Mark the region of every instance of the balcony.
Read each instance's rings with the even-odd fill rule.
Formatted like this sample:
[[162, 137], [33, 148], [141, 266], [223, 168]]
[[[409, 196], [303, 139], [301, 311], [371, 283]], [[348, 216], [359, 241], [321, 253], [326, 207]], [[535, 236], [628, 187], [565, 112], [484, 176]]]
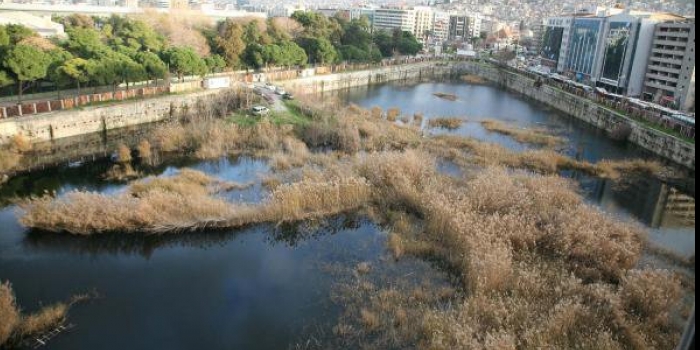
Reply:
[[689, 38], [691, 33], [687, 32], [666, 32], [658, 31], [658, 30], [655, 32], [655, 36], [676, 37], [674, 38]]
[[667, 40], [655, 40], [653, 45], [673, 46], [679, 48], [678, 50], [684, 52], [687, 48], [689, 44], [688, 42], [677, 41]]
[[667, 58], [659, 57], [651, 57], [652, 64], [655, 64], [655, 62], [670, 64], [680, 66], [682, 66], [684, 62], [683, 61], [682, 59]]
[[656, 47], [652, 49], [653, 54], [654, 53], [663, 54], [677, 56], [683, 56], [685, 51], [680, 51], [680, 52], [676, 50], [663, 49], [657, 48]]
[[645, 83], [645, 86], [651, 88], [662, 90], [664, 91], [675, 92], [675, 87], [673, 86], [669, 86], [661, 84], [657, 82], [652, 82], [647, 80]]
[[675, 78], [675, 77], [658, 74], [647, 73], [646, 75], [647, 79], [653, 79], [661, 81], [671, 82], [675, 84], [677, 84], [679, 80], [679, 78]]
[[664, 67], [652, 61], [649, 65], [649, 69], [661, 72], [676, 74], [680, 74], [680, 73], [682, 69], [681, 67], [677, 68], [669, 67]]

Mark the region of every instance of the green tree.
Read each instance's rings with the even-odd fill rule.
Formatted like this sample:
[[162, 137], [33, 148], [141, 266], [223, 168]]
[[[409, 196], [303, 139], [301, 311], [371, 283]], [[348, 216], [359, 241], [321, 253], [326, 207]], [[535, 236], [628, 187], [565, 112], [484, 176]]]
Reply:
[[93, 29], [89, 29], [78, 27], [70, 28], [67, 31], [69, 38], [65, 43], [65, 47], [72, 53], [77, 56], [87, 59], [94, 58], [99, 58], [105, 55], [110, 50], [108, 46], [103, 43], [99, 32]]
[[395, 46], [400, 53], [406, 55], [410, 55], [412, 56], [417, 54], [423, 50], [423, 46], [412, 33], [408, 32], [402, 32], [398, 40], [395, 45]]
[[159, 56], [154, 53], [148, 52], [140, 52], [135, 57], [136, 62], [140, 64], [144, 69], [144, 73], [150, 80], [154, 80], [157, 86], [158, 79], [162, 79], [166, 77], [167, 73], [167, 65]]
[[319, 64], [328, 64], [335, 63], [339, 57], [337, 52], [334, 47], [328, 39], [324, 38], [303, 37], [298, 40], [297, 44], [303, 48], [312, 63]]
[[165, 60], [169, 64], [171, 71], [177, 74], [178, 78], [182, 81], [185, 75], [205, 75], [207, 71], [207, 66], [203, 59], [198, 56], [194, 50], [190, 48], [175, 47], [168, 49], [163, 53]]
[[128, 91], [131, 83], [139, 82], [144, 80], [147, 76], [146, 71], [142, 65], [130, 59], [123, 59], [119, 68], [119, 73], [121, 77], [121, 81], [126, 83], [126, 88]]
[[46, 77], [48, 68], [50, 63], [50, 57], [44, 52], [33, 47], [25, 45], [17, 45], [10, 50], [4, 58], [3, 63], [4, 67], [13, 75], [13, 79], [17, 81], [18, 87], [18, 98], [21, 103], [22, 96], [27, 84]]
[[226, 67], [226, 63], [222, 56], [218, 55], [219, 54], [215, 54], [205, 58], [205, 62], [209, 72], [216, 72], [220, 71], [224, 68]]
[[0, 25], [0, 47], [6, 46], [10, 45], [10, 36], [7, 29], [5, 25]]
[[131, 18], [113, 15], [103, 24], [103, 31], [110, 44], [115, 50], [122, 51], [127, 50], [133, 53], [141, 51], [159, 53], [165, 46], [165, 38], [157, 33], [152, 27], [142, 21]]
[[3, 87], [11, 85], [15, 83], [15, 82], [11, 75], [6, 70], [2, 69], [0, 69], [0, 87]]
[[16, 24], [10, 24], [6, 26], [6, 30], [10, 38], [10, 44], [14, 45], [29, 37], [38, 36], [38, 34], [33, 30], [29, 28], [22, 25]]
[[81, 84], [86, 83], [91, 79], [88, 72], [88, 68], [90, 64], [87, 60], [80, 58], [73, 58], [65, 62], [57, 68], [57, 73], [65, 78], [75, 82], [75, 83], [80, 95]]
[[67, 85], [71, 83], [72, 79], [61, 73], [59, 69], [63, 64], [69, 60], [73, 59], [74, 57], [71, 53], [61, 48], [57, 48], [47, 52], [50, 61], [49, 66], [47, 72], [47, 79], [54, 83], [56, 87], [60, 94], [59, 88]]
[[77, 27], [81, 28], [92, 29], [95, 27], [95, 23], [92, 17], [82, 14], [73, 14], [63, 18], [60, 22], [66, 27]]
[[[258, 69], [267, 63], [265, 59], [265, 46], [258, 44], [249, 44], [246, 48], [242, 56], [244, 63], [248, 66], [253, 68]], [[271, 45], [275, 47], [275, 45]]]
[[395, 48], [393, 38], [386, 31], [380, 31], [374, 35], [374, 42], [384, 57], [390, 57], [394, 55]]
[[241, 56], [246, 49], [246, 44], [243, 39], [244, 31], [243, 26], [230, 20], [228, 20], [219, 24], [219, 36], [214, 39], [217, 46], [221, 52], [228, 66], [234, 68], [240, 67], [241, 63]]
[[91, 83], [92, 82], [95, 87], [109, 85], [107, 86], [112, 86], [114, 92], [116, 92], [117, 87], [121, 80], [120, 73], [121, 65], [119, 57], [109, 57], [111, 58], [95, 59], [88, 60], [87, 72]]

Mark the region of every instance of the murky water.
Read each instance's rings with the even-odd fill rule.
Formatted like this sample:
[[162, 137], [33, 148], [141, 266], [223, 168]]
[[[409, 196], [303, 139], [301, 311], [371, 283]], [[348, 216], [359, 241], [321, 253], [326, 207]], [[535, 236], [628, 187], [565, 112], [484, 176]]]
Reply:
[[[337, 268], [350, 269], [362, 262], [378, 262], [386, 255], [382, 230], [364, 218], [343, 216], [318, 223], [279, 226], [265, 225], [239, 230], [153, 237], [108, 235], [87, 239], [76, 237], [28, 232], [18, 224], [10, 198], [81, 189], [109, 193], [123, 191], [124, 185], [102, 181], [99, 177], [112, 165], [107, 160], [82, 165], [64, 166], [19, 177], [0, 187], [0, 280], [11, 280], [21, 306], [29, 312], [49, 303], [66, 300], [73, 294], [94, 290], [102, 297], [73, 309], [69, 318], [76, 328], [50, 342], [50, 349], [285, 349], [305, 337], [313, 325], [332, 324], [340, 313], [329, 297]], [[400, 107], [406, 113], [421, 112], [428, 116], [464, 116], [473, 121], [488, 118], [517, 123], [522, 126], [546, 127], [572, 140], [563, 152], [591, 161], [650, 156], [636, 147], [610, 141], [599, 131], [493, 87], [441, 83], [412, 86], [385, 86], [349, 92], [346, 99], [364, 106]], [[694, 219], [677, 215], [687, 199], [667, 185], [654, 181], [621, 184], [572, 175], [578, 178], [590, 200], [610, 212], [637, 220], [650, 228], [654, 240], [688, 256], [695, 254]], [[159, 166], [140, 170], [154, 176], [171, 176], [184, 167], [194, 168], [220, 179], [249, 186], [227, 194], [229, 201], [258, 202], [268, 194], [260, 182], [270, 170], [265, 161], [243, 157], [213, 161], [169, 160]], [[488, 133], [476, 122], [470, 122], [455, 132], [521, 150], [527, 147], [507, 137]], [[401, 263], [400, 268], [416, 273], [416, 278], [430, 267], [418, 261]], [[440, 171], [459, 177], [462, 170], [449, 163], [440, 163]], [[460, 98], [455, 103], [432, 96], [437, 92], [455, 93]]]

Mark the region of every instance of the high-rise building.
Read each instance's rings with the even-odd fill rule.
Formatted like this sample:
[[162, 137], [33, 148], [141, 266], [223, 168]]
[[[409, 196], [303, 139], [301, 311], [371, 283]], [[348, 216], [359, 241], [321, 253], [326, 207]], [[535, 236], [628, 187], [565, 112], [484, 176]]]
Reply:
[[641, 97], [644, 91], [645, 79], [652, 51], [652, 45], [657, 24], [681, 20], [684, 18], [670, 14], [626, 11], [623, 13], [608, 17], [605, 26], [602, 53], [599, 58], [598, 68], [600, 69], [600, 76], [597, 80], [597, 85], [614, 92], [628, 96]]
[[469, 21], [467, 16], [463, 15], [451, 15], [450, 17], [448, 41], [468, 41], [468, 23]]
[[605, 18], [591, 16], [587, 17], [575, 18], [569, 42], [569, 47], [565, 65], [565, 71], [574, 75], [578, 81], [585, 81], [589, 82], [593, 81], [597, 74], [596, 68], [600, 52], [603, 31], [605, 23]]
[[383, 8], [375, 10], [374, 21], [374, 31], [386, 31], [391, 32], [397, 29], [407, 32], [416, 33], [416, 11], [413, 9], [402, 9]]
[[694, 107], [695, 99], [695, 20], [683, 20], [669, 23], [661, 23], [656, 26], [652, 46], [652, 50], [645, 78], [644, 99], [650, 101], [666, 105], [672, 103], [684, 111], [688, 111]]
[[554, 69], [559, 72], [564, 72], [568, 57], [570, 36], [574, 19], [573, 16], [560, 17], [548, 18], [543, 40], [541, 53], [543, 65], [547, 66]]
[[423, 44], [427, 44], [427, 38], [432, 37], [433, 33], [435, 17], [435, 12], [429, 7], [415, 7], [414, 9], [416, 17], [415, 22], [415, 28], [413, 32], [415, 35]]
[[433, 34], [436, 42], [441, 43], [447, 42], [449, 38], [450, 22], [450, 16], [449, 12], [440, 11], [436, 11], [435, 14], [433, 26]]

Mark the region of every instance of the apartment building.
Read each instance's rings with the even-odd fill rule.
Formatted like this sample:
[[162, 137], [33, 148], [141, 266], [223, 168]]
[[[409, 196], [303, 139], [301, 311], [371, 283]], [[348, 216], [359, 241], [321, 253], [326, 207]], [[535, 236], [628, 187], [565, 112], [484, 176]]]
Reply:
[[398, 29], [416, 34], [416, 24], [417, 14], [415, 9], [404, 9], [382, 8], [380, 9], [376, 9], [374, 15], [374, 25], [373, 27], [375, 31], [388, 31], [390, 32]]
[[644, 96], [645, 100], [666, 105], [674, 104], [682, 110], [687, 112], [694, 108], [695, 100], [695, 20], [684, 20], [679, 22], [661, 23], [656, 26], [653, 39], [651, 55], [645, 77]]
[[435, 13], [432, 8], [428, 7], [415, 7], [414, 9], [416, 17], [415, 22], [415, 29], [412, 31], [417, 38], [424, 44], [428, 44], [428, 38], [432, 37], [433, 35], [435, 17]]

